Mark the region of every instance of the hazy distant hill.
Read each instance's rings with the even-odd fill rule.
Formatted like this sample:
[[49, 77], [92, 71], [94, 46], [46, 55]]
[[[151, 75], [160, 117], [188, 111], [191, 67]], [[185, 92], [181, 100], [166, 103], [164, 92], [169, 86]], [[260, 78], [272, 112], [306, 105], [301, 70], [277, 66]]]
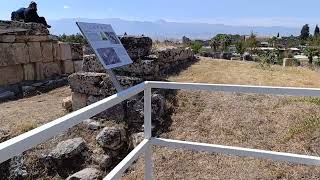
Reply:
[[298, 35], [300, 30], [299, 28], [280, 27], [280, 26], [267, 27], [255, 26], [257, 27], [249, 26], [234, 26], [219, 24], [195, 23], [185, 23], [169, 22], [162, 20], [157, 21], [153, 22], [149, 21], [131, 21], [119, 19], [89, 19], [79, 18], [77, 19], [68, 19], [54, 20], [50, 21], [52, 28], [51, 30], [53, 34], [57, 34], [57, 35], [65, 33], [68, 34], [73, 34], [79, 32], [79, 31], [75, 24], [76, 21], [91, 22], [101, 23], [112, 24], [117, 34], [122, 34], [125, 32], [132, 35], [139, 35], [143, 34], [154, 38], [161, 39], [171, 38], [178, 39], [185, 35], [194, 39], [206, 39], [210, 38], [219, 33], [244, 34], [249, 34], [252, 32], [257, 33], [260, 35], [277, 35], [278, 31], [282, 35]]

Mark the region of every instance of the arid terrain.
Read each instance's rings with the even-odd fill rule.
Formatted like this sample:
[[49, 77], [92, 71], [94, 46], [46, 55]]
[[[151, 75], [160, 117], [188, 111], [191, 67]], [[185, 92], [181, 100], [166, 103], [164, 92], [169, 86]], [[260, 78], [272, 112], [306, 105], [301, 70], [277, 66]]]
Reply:
[[[212, 93], [200, 91], [177, 91], [177, 102], [174, 106], [174, 112], [171, 118], [172, 124], [168, 131], [160, 136], [166, 138], [244, 147], [312, 155], [318, 156], [320, 152], [320, 98], [292, 97], [246, 94], [218, 93]], [[173, 150], [156, 147], [154, 151], [154, 174], [157, 179], [319, 179], [320, 168], [309, 166], [303, 166], [249, 158], [242, 158], [218, 154], [197, 153], [180, 150]], [[288, 67], [272, 66], [264, 69], [257, 63], [247, 62], [215, 60], [208, 58], [201, 58], [201, 60], [176, 76], [169, 77], [169, 81], [233, 84], [241, 84], [277, 86], [308, 87], [320, 87], [320, 73], [299, 67]], [[62, 116], [66, 113], [61, 106], [62, 99], [72, 94], [67, 86], [42, 95], [0, 104], [0, 122], [15, 135], [26, 131]], [[132, 166], [123, 179], [143, 179], [143, 157]]]
[[[179, 91], [177, 95], [178, 104], [172, 117], [172, 123], [169, 132], [162, 134], [161, 137], [174, 139], [234, 146], [312, 155], [318, 156], [320, 152], [320, 98], [272, 96], [265, 95], [218, 93]], [[156, 147], [154, 151], [154, 174], [157, 179], [315, 179], [319, 179], [320, 168], [309, 166], [303, 166], [250, 158], [243, 158], [218, 154], [197, 153], [181, 150], [174, 150]], [[226, 61], [213, 61], [209, 59], [203, 59], [177, 76], [169, 78], [171, 81], [190, 82], [217, 83], [264, 85], [308, 87], [319, 87], [319, 73], [300, 68], [284, 68], [277, 66], [262, 70], [257, 63]], [[143, 158], [141, 158], [122, 179], [143, 179]]]

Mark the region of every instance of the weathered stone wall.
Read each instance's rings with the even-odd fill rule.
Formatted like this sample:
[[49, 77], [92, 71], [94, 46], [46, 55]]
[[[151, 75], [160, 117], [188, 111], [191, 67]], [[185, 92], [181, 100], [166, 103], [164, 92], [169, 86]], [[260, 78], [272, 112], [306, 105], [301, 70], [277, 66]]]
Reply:
[[75, 44], [62, 43], [58, 42], [56, 37], [49, 34], [49, 32], [45, 27], [40, 24], [32, 23], [26, 23], [6, 21], [0, 21], [0, 86], [5, 86], [20, 83], [24, 81], [34, 81], [47, 79], [64, 74], [70, 74], [83, 68], [77, 64], [82, 64], [82, 46]]

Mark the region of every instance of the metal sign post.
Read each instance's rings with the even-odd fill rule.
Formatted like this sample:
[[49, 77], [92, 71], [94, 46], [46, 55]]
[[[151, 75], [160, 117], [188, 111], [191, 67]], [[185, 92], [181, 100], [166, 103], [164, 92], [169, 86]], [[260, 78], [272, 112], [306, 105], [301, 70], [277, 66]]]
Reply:
[[100, 61], [103, 66], [106, 70], [109, 75], [112, 82], [118, 92], [122, 91], [123, 89], [113, 72], [111, 68], [119, 67], [125, 65], [131, 64], [132, 61], [127, 52], [121, 43], [121, 42], [117, 36], [111, 25], [107, 24], [88, 23], [82, 22], [78, 22], [76, 23], [79, 28], [81, 32], [87, 40], [89, 44], [95, 52], [96, 56]]

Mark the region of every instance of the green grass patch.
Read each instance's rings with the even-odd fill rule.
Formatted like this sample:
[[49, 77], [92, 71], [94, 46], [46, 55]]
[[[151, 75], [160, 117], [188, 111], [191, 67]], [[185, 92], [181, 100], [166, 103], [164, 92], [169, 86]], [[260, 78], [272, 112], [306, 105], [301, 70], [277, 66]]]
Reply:
[[284, 139], [287, 141], [291, 139], [298, 134], [299, 134], [307, 132], [311, 132], [319, 128], [320, 128], [320, 118], [318, 117], [312, 117], [310, 118], [309, 118], [300, 123], [299, 123], [293, 127], [290, 128]]

